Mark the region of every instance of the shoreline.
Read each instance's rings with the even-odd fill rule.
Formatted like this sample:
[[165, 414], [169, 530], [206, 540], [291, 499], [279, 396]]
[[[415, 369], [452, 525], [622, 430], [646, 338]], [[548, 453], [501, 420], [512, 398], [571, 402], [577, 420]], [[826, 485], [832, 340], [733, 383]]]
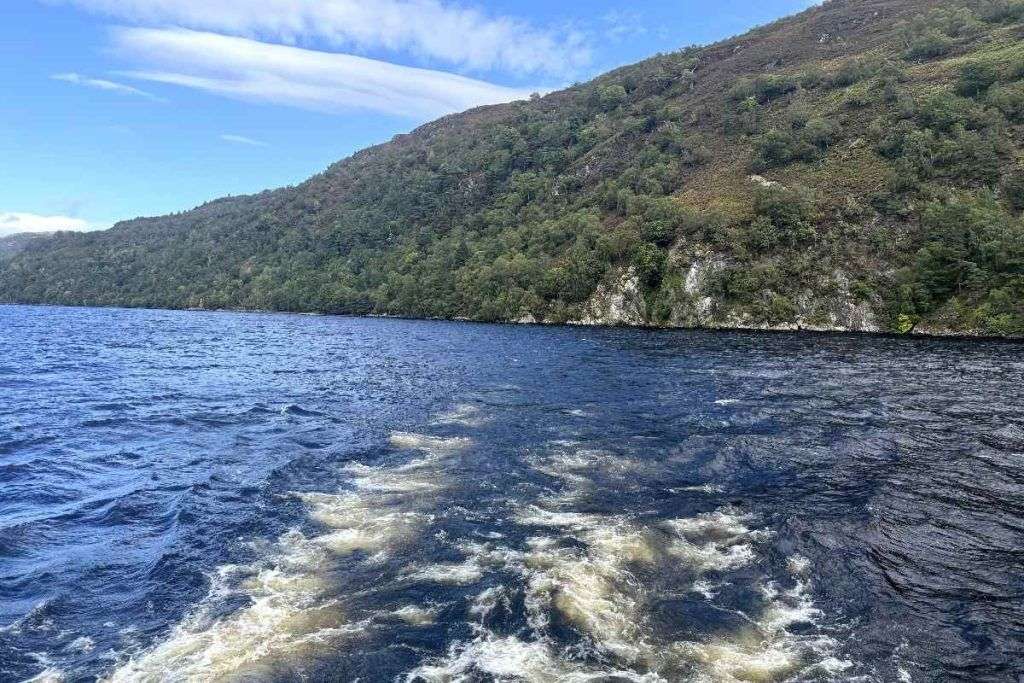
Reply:
[[0, 302], [0, 307], [24, 307], [195, 313], [281, 315], [334, 318], [373, 319], [420, 322], [440, 322], [523, 327], [582, 329], [631, 330], [653, 332], [686, 332], [786, 335], [825, 336], [854, 336], [903, 340], [927, 341], [932, 340], [951, 341], [996, 342], [1015, 344], [1024, 344], [1024, 337], [998, 336], [948, 331], [909, 332], [905, 334], [874, 330], [795, 328], [789, 326], [767, 327], [741, 326], [692, 326], [603, 324], [572, 322], [558, 323], [508, 320], [504, 321], [490, 321], [467, 318], [422, 317], [386, 314], [357, 314], [291, 311], [267, 309], [221, 309], [138, 307], [107, 305], [100, 305]]

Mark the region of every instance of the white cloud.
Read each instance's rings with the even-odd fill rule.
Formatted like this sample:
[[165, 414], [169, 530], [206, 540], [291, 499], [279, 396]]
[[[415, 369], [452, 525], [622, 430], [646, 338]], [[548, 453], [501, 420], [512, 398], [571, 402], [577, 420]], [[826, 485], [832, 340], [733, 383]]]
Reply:
[[80, 231], [88, 230], [91, 226], [85, 220], [64, 216], [45, 216], [27, 213], [0, 212], [0, 237], [21, 233], [31, 232]]
[[570, 30], [558, 32], [539, 28], [514, 17], [493, 15], [440, 0], [42, 0], [73, 5], [133, 23], [154, 26], [179, 26], [289, 44], [308, 44], [315, 40], [363, 51], [374, 50], [404, 51], [428, 60], [479, 71], [495, 69], [522, 74], [544, 73], [567, 76], [590, 63], [591, 53], [582, 34]]
[[182, 29], [121, 28], [114, 31], [115, 48], [125, 56], [138, 60], [147, 66], [121, 75], [132, 78], [193, 88], [248, 101], [273, 103], [326, 112], [338, 112], [362, 109], [419, 119], [431, 118], [485, 104], [505, 102], [528, 97], [531, 91], [509, 88], [444, 72], [408, 67], [351, 55], [330, 53], [258, 42], [253, 40]]
[[87, 77], [73, 72], [71, 73], [54, 74], [51, 78], [55, 80], [93, 88], [124, 95], [138, 96], [155, 101], [161, 101], [161, 99], [143, 90], [127, 85], [104, 79], [93, 78]]
[[256, 147], [269, 147], [268, 143], [244, 136], [232, 134], [224, 134], [219, 137], [220, 139], [226, 142], [247, 146]]

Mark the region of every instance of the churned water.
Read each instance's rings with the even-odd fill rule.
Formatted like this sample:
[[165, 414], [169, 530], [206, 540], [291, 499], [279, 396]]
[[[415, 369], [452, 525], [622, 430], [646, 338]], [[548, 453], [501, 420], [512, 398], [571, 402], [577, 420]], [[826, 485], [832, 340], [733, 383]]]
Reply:
[[818, 336], [539, 328], [272, 315], [0, 307], [0, 680], [153, 681], [1015, 681], [1024, 669], [1024, 346], [1005, 343]]

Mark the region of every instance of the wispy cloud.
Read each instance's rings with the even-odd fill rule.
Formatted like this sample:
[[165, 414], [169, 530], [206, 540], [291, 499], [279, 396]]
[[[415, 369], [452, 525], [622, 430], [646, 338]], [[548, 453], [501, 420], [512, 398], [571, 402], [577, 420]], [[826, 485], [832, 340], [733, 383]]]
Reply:
[[499, 70], [523, 74], [569, 75], [590, 63], [591, 51], [584, 36], [579, 31], [542, 29], [515, 17], [490, 14], [442, 0], [184, 0], [42, 0], [73, 5], [132, 23], [153, 26], [178, 26], [288, 44], [311, 45], [314, 40], [359, 51], [374, 50], [403, 51], [434, 63], [442, 63], [476, 71]]
[[61, 81], [123, 95], [142, 97], [154, 101], [163, 101], [162, 99], [152, 94], [140, 89], [124, 84], [104, 79], [87, 77], [77, 73], [72, 72], [52, 75], [53, 80]]
[[235, 144], [254, 147], [269, 147], [268, 143], [244, 136], [232, 134], [224, 134], [219, 137], [223, 141]]
[[324, 52], [264, 43], [248, 39], [182, 29], [121, 28], [113, 31], [115, 47], [122, 55], [136, 60], [146, 66], [121, 74], [126, 77], [193, 88], [248, 101], [273, 103], [326, 112], [369, 110], [418, 119], [430, 118], [478, 106], [527, 98], [531, 91], [510, 88], [444, 72], [408, 67], [351, 55]]
[[33, 233], [63, 231], [81, 231], [91, 229], [89, 223], [81, 219], [64, 216], [46, 216], [28, 213], [0, 212], [0, 237], [21, 233]]

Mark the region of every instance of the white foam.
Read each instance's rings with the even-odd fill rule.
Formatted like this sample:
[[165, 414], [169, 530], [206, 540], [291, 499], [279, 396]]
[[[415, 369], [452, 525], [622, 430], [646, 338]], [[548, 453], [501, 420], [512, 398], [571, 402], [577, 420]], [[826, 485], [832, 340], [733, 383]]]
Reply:
[[787, 563], [788, 568], [791, 574], [796, 575], [803, 575], [807, 574], [810, 566], [810, 561], [805, 557], [797, 555], [788, 558]]
[[470, 613], [482, 621], [487, 617], [500, 605], [508, 606], [510, 602], [509, 589], [505, 586], [495, 586], [485, 590], [475, 597], [470, 607]]
[[676, 494], [684, 492], [697, 492], [711, 495], [724, 493], [724, 488], [718, 485], [708, 484], [691, 486], [670, 488], [669, 491]]
[[430, 463], [421, 461], [414, 463], [413, 467], [408, 466], [396, 469], [378, 468], [356, 463], [346, 465], [343, 469], [350, 474], [354, 475], [351, 482], [356, 488], [363, 491], [385, 493], [407, 493], [435, 491], [440, 487], [438, 483], [425, 477], [413, 475], [416, 469], [421, 469]]
[[752, 520], [752, 516], [739, 514], [729, 509], [703, 514], [693, 518], [669, 520], [661, 525], [675, 537], [665, 550], [670, 554], [685, 561], [694, 570], [700, 572], [729, 570], [744, 566], [752, 562], [756, 556], [754, 544], [767, 538], [768, 532], [750, 530], [748, 525]]
[[530, 614], [530, 623], [536, 627], [546, 626], [547, 612], [554, 609], [590, 637], [599, 649], [631, 662], [640, 659], [645, 649], [641, 589], [628, 568], [635, 564], [649, 564], [655, 561], [658, 551], [650, 534], [622, 517], [545, 510], [534, 506], [523, 511], [516, 520], [523, 525], [557, 528], [585, 544], [587, 548], [561, 547], [552, 539], [533, 539], [524, 560], [528, 581], [527, 607]]
[[483, 569], [475, 562], [471, 560], [458, 564], [436, 564], [416, 571], [410, 574], [410, 578], [415, 580], [458, 585], [467, 585], [478, 581], [483, 575]]
[[674, 653], [684, 659], [702, 665], [702, 679], [725, 683], [737, 683], [741, 681], [757, 682], [778, 680], [796, 671], [799, 665], [798, 653], [782, 648], [772, 647], [763, 641], [758, 641], [755, 634], [745, 638], [737, 638], [731, 641], [714, 642], [706, 644], [694, 643], [679, 643], [674, 648]]
[[68, 650], [81, 653], [88, 653], [95, 649], [95, 643], [92, 638], [85, 636], [81, 636], [72, 641], [67, 647]]
[[718, 586], [704, 579], [701, 579], [694, 582], [691, 588], [691, 592], [698, 594], [705, 598], [707, 600], [713, 600], [717, 595], [716, 589]]
[[[306, 504], [310, 518], [321, 523], [327, 530], [311, 538], [297, 531], [288, 532], [267, 550], [267, 563], [256, 567], [223, 566], [212, 576], [209, 597], [159, 645], [121, 665], [108, 679], [112, 683], [160, 680], [191, 681], [259, 677], [276, 664], [302, 658], [320, 650], [336, 646], [340, 640], [364, 632], [366, 622], [348, 623], [342, 605], [333, 597], [339, 592], [330, 577], [334, 557], [365, 551], [373, 561], [411, 539], [432, 517], [420, 508], [433, 499], [422, 494], [442, 489], [444, 480], [440, 461], [470, 445], [469, 439], [449, 439], [397, 432], [389, 439], [395, 447], [424, 451], [428, 457], [394, 468], [376, 468], [354, 464], [347, 467], [357, 490], [338, 493], [299, 493], [294, 496]], [[226, 596], [245, 597], [249, 605], [221, 619], [211, 615]], [[397, 614], [398, 618], [421, 619], [423, 615], [408, 611]]]
[[533, 465], [536, 470], [553, 477], [561, 479], [572, 485], [589, 480], [582, 475], [587, 472], [599, 472], [606, 476], [622, 476], [638, 472], [645, 468], [648, 464], [604, 450], [580, 448], [570, 444], [558, 443], [554, 449], [542, 456], [533, 458]]
[[432, 454], [444, 454], [456, 452], [464, 449], [471, 445], [471, 439], [462, 437], [447, 438], [404, 432], [393, 432], [388, 440], [394, 447], [425, 451]]
[[62, 671], [53, 667], [49, 667], [32, 678], [27, 679], [22, 683], [63, 683], [66, 679], [66, 674]]
[[415, 605], [408, 605], [393, 612], [393, 615], [399, 619], [411, 625], [418, 626], [430, 625], [435, 623], [438, 612], [437, 608], [426, 608]]
[[529, 581], [528, 589], [534, 600], [529, 606], [535, 611], [546, 603], [592, 638], [596, 646], [627, 661], [637, 661], [643, 652], [642, 613], [634, 592], [627, 587], [631, 578], [614, 559], [602, 556], [579, 555], [569, 550], [564, 550], [557, 553], [531, 558], [531, 564], [536, 570]]
[[515, 637], [501, 637], [488, 633], [474, 641], [454, 648], [447, 658], [420, 667], [407, 674], [406, 681], [420, 683], [460, 683], [475, 680], [481, 675], [492, 677], [499, 681], [519, 681], [525, 683], [549, 683], [556, 681], [567, 683], [584, 683], [616, 679], [641, 683], [661, 683], [665, 680], [654, 674], [639, 674], [629, 671], [590, 669], [582, 665], [574, 663], [559, 655], [549, 643], [541, 641], [527, 642]]
[[483, 426], [489, 421], [487, 417], [481, 414], [481, 409], [477, 406], [470, 404], [458, 404], [446, 412], [440, 415], [434, 420], [434, 424], [439, 425], [456, 425], [474, 428]]
[[[521, 524], [558, 530], [564, 536], [584, 543], [585, 551], [576, 546], [566, 547], [553, 539], [534, 539], [523, 558], [528, 576], [527, 606], [531, 627], [542, 629], [547, 626], [546, 612], [555, 610], [589, 636], [597, 648], [624, 661], [656, 671], [674, 671], [698, 665], [701, 679], [724, 683], [779, 680], [812, 669], [830, 676], [851, 666], [832, 655], [838, 643], [824, 635], [793, 635], [788, 629], [797, 624], [814, 625], [823, 614], [813, 605], [805, 575], [809, 573], [809, 561], [800, 556], [790, 557], [787, 566], [797, 581], [791, 589], [783, 590], [773, 583], [764, 584], [765, 606], [751, 622], [750, 629], [705, 643], [661, 643], [645, 628], [645, 593], [630, 570], [633, 566], [654, 565], [667, 559], [682, 560], [697, 574], [728, 571], [750, 564], [756, 559], [756, 546], [772, 536], [768, 531], [752, 528], [755, 517], [727, 508], [689, 518], [669, 520], [647, 529], [622, 516], [605, 516], [562, 510], [548, 510], [534, 506], [524, 510], [516, 520]], [[710, 601], [715, 598], [715, 585], [699, 577], [690, 589]]]
[[[798, 580], [793, 588], [784, 591], [771, 581], [761, 587], [767, 603], [757, 618], [751, 620], [751, 627], [741, 632], [702, 643], [687, 642], [674, 644], [673, 652], [683, 659], [697, 663], [702, 667], [703, 679], [719, 683], [773, 681], [808, 676], [814, 671], [833, 678], [853, 665], [832, 655], [839, 644], [828, 636], [811, 633], [804, 635], [793, 634], [787, 629], [796, 624], [815, 625], [823, 613], [813, 605], [807, 581]], [[800, 557], [794, 555], [795, 564], [801, 567]]]
[[348, 553], [356, 551], [378, 552], [387, 550], [398, 542], [409, 540], [430, 517], [422, 513], [400, 509], [390, 510], [382, 497], [367, 496], [358, 491], [338, 494], [304, 493], [295, 495], [308, 505], [310, 517], [328, 527], [330, 531], [314, 539], [312, 543], [336, 553]]
[[280, 565], [259, 570], [242, 580], [234, 590], [216, 585], [218, 581], [228, 583], [236, 572], [244, 572], [247, 568], [225, 567], [216, 576], [212, 596], [233, 590], [246, 596], [251, 604], [223, 619], [215, 620], [209, 614], [210, 601], [176, 628], [168, 639], [140, 657], [131, 660], [117, 669], [108, 680], [114, 682], [165, 680], [210, 680], [257, 674], [268, 663], [300, 657], [343, 636], [359, 632], [364, 626], [346, 623], [342, 609], [329, 595], [331, 586], [320, 573], [325, 554], [299, 534], [291, 533], [281, 540], [281, 547], [291, 549], [291, 554], [282, 555]]

